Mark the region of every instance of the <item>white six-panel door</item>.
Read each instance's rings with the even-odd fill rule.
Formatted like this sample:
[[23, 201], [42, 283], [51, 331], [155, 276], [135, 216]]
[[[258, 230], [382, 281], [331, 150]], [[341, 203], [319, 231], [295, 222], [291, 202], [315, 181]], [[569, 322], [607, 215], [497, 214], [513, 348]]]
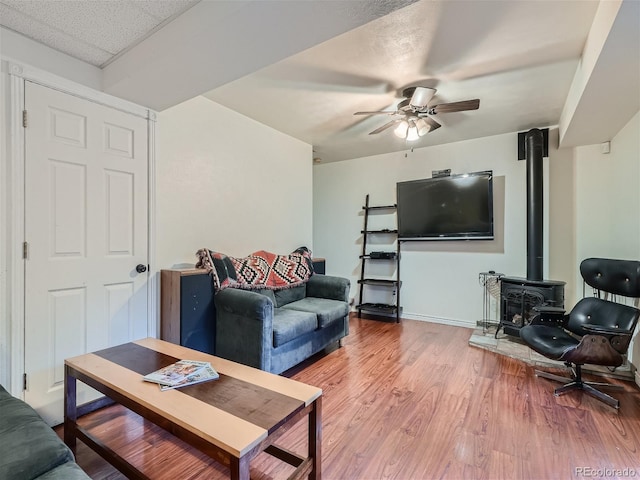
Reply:
[[[63, 359], [147, 336], [147, 288], [148, 272], [138, 273], [136, 265], [148, 265], [148, 160], [147, 119], [123, 112], [26, 81], [25, 87], [25, 105], [29, 116], [25, 134], [25, 238], [28, 244], [28, 254], [25, 263], [25, 369], [27, 376], [25, 399], [51, 424], [61, 423], [63, 416]], [[97, 393], [87, 388], [79, 391], [79, 404], [95, 398]]]

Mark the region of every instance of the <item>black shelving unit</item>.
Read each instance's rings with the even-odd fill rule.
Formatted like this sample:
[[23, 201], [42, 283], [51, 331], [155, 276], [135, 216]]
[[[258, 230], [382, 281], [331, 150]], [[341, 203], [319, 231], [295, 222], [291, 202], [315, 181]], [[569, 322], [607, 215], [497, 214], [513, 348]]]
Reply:
[[[400, 276], [400, 242], [396, 240], [396, 250], [390, 250], [373, 252], [368, 250], [368, 236], [384, 236], [397, 237], [397, 229], [387, 229], [369, 230], [369, 213], [374, 212], [385, 214], [393, 214], [395, 223], [397, 205], [369, 206], [369, 194], [367, 194], [363, 208], [364, 212], [364, 229], [360, 232], [363, 234], [362, 253], [359, 258], [361, 259], [361, 274], [358, 282], [360, 286], [359, 295], [359, 301], [356, 307], [360, 318], [362, 311], [387, 315], [394, 315], [398, 323], [400, 319], [400, 289], [401, 285]], [[364, 293], [366, 286], [378, 286], [392, 288], [395, 298], [395, 303], [391, 304], [379, 303], [363, 303]], [[367, 262], [393, 262], [395, 266], [395, 278], [371, 278], [367, 276]]]

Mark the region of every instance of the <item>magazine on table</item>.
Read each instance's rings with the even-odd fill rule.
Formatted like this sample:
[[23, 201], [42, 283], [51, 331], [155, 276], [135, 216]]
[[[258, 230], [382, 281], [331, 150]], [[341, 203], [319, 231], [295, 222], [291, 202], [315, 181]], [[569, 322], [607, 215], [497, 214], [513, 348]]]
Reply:
[[219, 378], [219, 375], [211, 365], [207, 365], [196, 373], [188, 376], [180, 382], [174, 385], [165, 385], [159, 384], [161, 391], [183, 387]]
[[146, 381], [157, 383], [161, 385], [173, 386], [178, 384], [190, 376], [194, 375], [207, 367], [210, 367], [209, 362], [205, 362], [190, 360], [181, 360], [144, 376], [142, 378]]

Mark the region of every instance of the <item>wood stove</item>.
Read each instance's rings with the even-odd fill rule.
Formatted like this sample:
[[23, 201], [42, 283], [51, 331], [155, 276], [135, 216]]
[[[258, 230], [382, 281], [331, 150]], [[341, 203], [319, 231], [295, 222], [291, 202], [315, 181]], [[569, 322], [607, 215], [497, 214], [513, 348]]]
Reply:
[[532, 129], [523, 135], [527, 172], [527, 183], [526, 187], [527, 203], [527, 278], [507, 277], [501, 277], [500, 323], [496, 332], [496, 338], [501, 328], [509, 335], [519, 336], [519, 329], [531, 322], [534, 315], [533, 307], [543, 305], [564, 308], [564, 289], [565, 281], [543, 280], [543, 159], [548, 139], [540, 129]]
[[537, 281], [514, 277], [501, 277], [500, 320], [496, 336], [501, 328], [508, 335], [519, 336], [519, 329], [530, 323], [535, 313], [533, 307], [543, 305], [564, 308], [564, 288], [565, 282], [549, 280]]

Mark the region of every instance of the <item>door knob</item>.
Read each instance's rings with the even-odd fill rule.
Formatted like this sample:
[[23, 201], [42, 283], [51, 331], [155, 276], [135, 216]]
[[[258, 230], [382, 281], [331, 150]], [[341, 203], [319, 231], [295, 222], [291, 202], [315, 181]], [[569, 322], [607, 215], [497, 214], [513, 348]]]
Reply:
[[136, 271], [139, 273], [143, 273], [146, 272], [147, 268], [147, 266], [142, 264], [138, 264], [136, 267]]

